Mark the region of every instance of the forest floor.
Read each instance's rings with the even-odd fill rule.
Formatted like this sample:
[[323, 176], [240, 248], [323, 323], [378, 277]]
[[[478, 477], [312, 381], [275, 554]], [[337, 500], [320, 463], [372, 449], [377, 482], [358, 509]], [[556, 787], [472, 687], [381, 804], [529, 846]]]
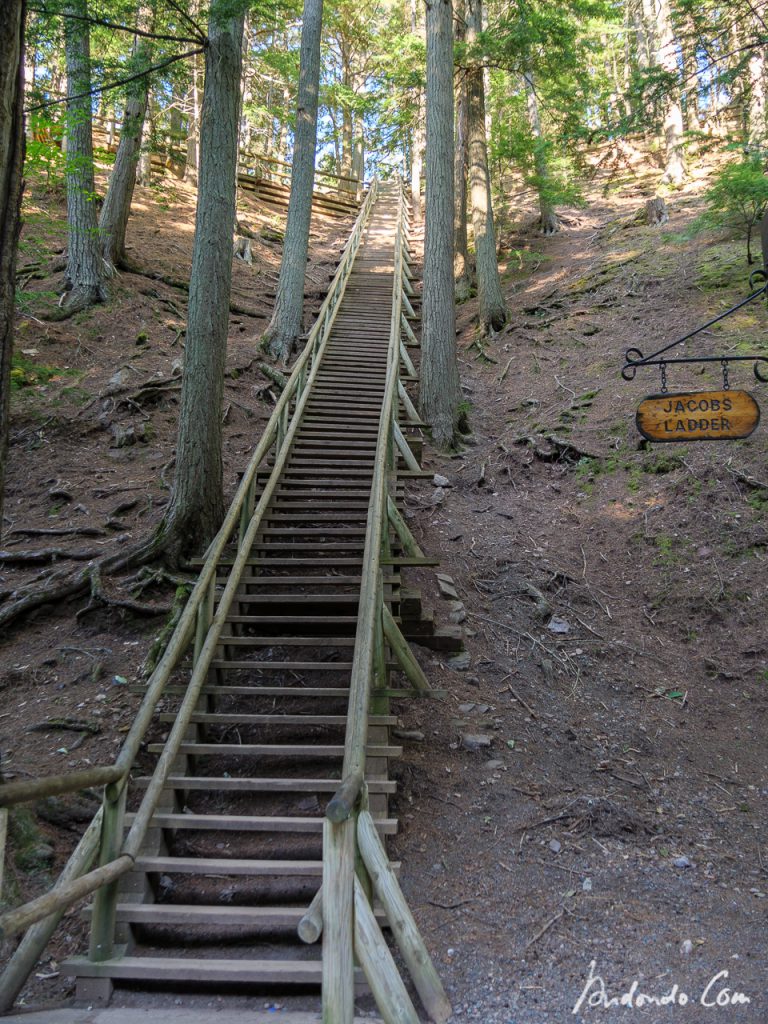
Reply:
[[[461, 371], [473, 436], [451, 457], [426, 454], [427, 467], [448, 478], [449, 487], [409, 487], [407, 516], [426, 551], [450, 574], [464, 611], [440, 597], [435, 574], [413, 573], [439, 622], [466, 614], [468, 662], [461, 667], [422, 649], [419, 655], [434, 686], [448, 689], [445, 701], [402, 703], [403, 728], [424, 738], [406, 740], [404, 757], [393, 764], [401, 829], [391, 853], [403, 862], [403, 883], [462, 1024], [553, 1024], [565, 1021], [765, 1022], [767, 1018], [765, 902], [768, 897], [765, 622], [768, 477], [763, 427], [746, 441], [653, 446], [641, 441], [633, 420], [640, 399], [659, 390], [658, 375], [649, 369], [627, 384], [620, 378], [622, 355], [630, 346], [647, 353], [728, 307], [748, 292], [744, 240], [696, 229], [704, 178], [695, 178], [669, 200], [671, 221], [659, 229], [641, 225], [634, 217], [652, 191], [649, 175], [595, 181], [586, 205], [553, 237], [538, 236], [528, 216], [504, 231], [504, 281], [510, 308], [509, 327], [480, 344], [474, 301], [459, 308]], [[50, 327], [21, 317], [21, 350], [25, 359], [60, 369], [17, 390], [10, 457], [5, 550], [51, 545], [12, 530], [87, 527], [101, 532], [55, 539], [56, 545], [101, 549], [142, 535], [162, 512], [175, 435], [173, 384], [183, 293], [151, 279], [125, 275], [114, 286], [113, 305]], [[137, 700], [126, 684], [138, 671], [160, 620], [87, 604], [42, 611], [12, 629], [2, 648], [0, 744], [6, 778], [101, 762], [121, 742]], [[270, 406], [254, 363], [253, 341], [265, 320], [233, 319], [227, 384], [227, 484], [243, 464]], [[134, 225], [135, 254], [169, 276], [184, 276], [191, 242], [191, 196], [143, 193]], [[751, 307], [687, 345], [688, 354], [767, 352], [768, 323], [762, 306]], [[24, 996], [27, 1004], [66, 996], [55, 961], [82, 942], [83, 928], [75, 913], [66, 922]], [[236, 268], [240, 304], [265, 311], [279, 249], [267, 242], [256, 268]], [[339, 246], [337, 223], [324, 222], [314, 243], [310, 274], [325, 280]], [[719, 366], [669, 369], [671, 390], [723, 387]], [[75, 834], [63, 827], [59, 805], [50, 808], [42, 837], [61, 855]], [[86, 724], [100, 731], [25, 731], [54, 718]], [[731, 372], [733, 386], [757, 392], [748, 363]], [[0, 574], [6, 594], [30, 570], [9, 565]], [[15, 867], [11, 880], [22, 892], [44, 884]], [[48, 225], [38, 245], [48, 244], [57, 222], [50, 206], [38, 206]], [[63, 826], [93, 809], [66, 804]], [[121, 432], [134, 427], [134, 444], [117, 445]], [[633, 1006], [616, 1004], [635, 982]], [[155, 591], [158, 604], [168, 601], [168, 589]]]

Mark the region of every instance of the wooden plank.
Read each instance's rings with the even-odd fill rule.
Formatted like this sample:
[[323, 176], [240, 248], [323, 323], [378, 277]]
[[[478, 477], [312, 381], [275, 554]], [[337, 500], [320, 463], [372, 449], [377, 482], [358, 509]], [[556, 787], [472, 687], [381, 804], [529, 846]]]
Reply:
[[[245, 726], [249, 725], [280, 726], [310, 725], [317, 726], [344, 726], [347, 720], [345, 715], [289, 714], [282, 714], [278, 712], [270, 714], [224, 713], [206, 713], [200, 712], [192, 715], [190, 722], [194, 724], [227, 725], [232, 724]], [[396, 716], [373, 715], [368, 718], [371, 725], [390, 726], [396, 725], [398, 720]], [[164, 713], [158, 716], [161, 722], [175, 721], [174, 713]]]
[[[211, 830], [253, 832], [269, 832], [322, 834], [324, 818], [288, 817], [261, 817], [242, 815], [177, 814], [158, 812], [152, 816], [152, 825], [161, 828], [204, 831]], [[396, 835], [398, 824], [397, 819], [382, 819], [376, 821], [376, 825], [384, 835]], [[125, 821], [132, 821], [136, 815], [128, 814]]]
[[[273, 745], [259, 744], [182, 743], [179, 748], [179, 753], [200, 756], [204, 755], [239, 756], [306, 757], [341, 757], [345, 747], [337, 745], [320, 745], [306, 744], [302, 745], [278, 744]], [[402, 753], [402, 748], [393, 746], [368, 746], [368, 755], [374, 757], [399, 757]], [[156, 743], [148, 746], [150, 753], [161, 753], [165, 744]]]
[[[242, 791], [252, 793], [275, 792], [285, 793], [308, 792], [313, 793], [334, 792], [340, 783], [340, 779], [321, 778], [297, 779], [289, 777], [269, 778], [253, 777], [242, 777], [192, 776], [178, 775], [169, 777], [166, 781], [166, 787], [183, 790]], [[369, 791], [373, 793], [395, 793], [397, 786], [396, 780], [372, 779], [367, 784]], [[149, 777], [140, 777], [133, 780], [133, 784], [141, 788], [148, 784]]]
[[126, 957], [98, 963], [93, 962], [84, 957], [75, 957], [61, 963], [60, 968], [63, 974], [74, 974], [85, 977], [107, 977], [119, 979], [232, 983], [268, 984], [290, 984], [319, 985], [323, 976], [320, 960], [224, 960], [166, 957]]
[[322, 860], [296, 860], [262, 860], [234, 858], [173, 857], [159, 856], [157, 857], [138, 857], [136, 864], [137, 869], [149, 873], [220, 875], [245, 876], [322, 877]]
[[[129, 903], [117, 905], [116, 912], [118, 922], [174, 927], [202, 925], [213, 927], [251, 926], [265, 928], [296, 929], [307, 907], [268, 907], [234, 906], [222, 904], [200, 906], [163, 903]], [[90, 908], [86, 908], [84, 914], [89, 915]]]

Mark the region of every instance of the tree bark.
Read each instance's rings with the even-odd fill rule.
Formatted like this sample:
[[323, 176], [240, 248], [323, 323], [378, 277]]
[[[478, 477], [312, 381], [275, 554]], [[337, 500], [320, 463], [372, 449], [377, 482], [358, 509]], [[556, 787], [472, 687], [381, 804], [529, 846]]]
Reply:
[[6, 0], [0, 7], [0, 537], [3, 525], [3, 502], [8, 433], [11, 363], [12, 359], [17, 245], [21, 222], [20, 211], [23, 188], [23, 168], [25, 141], [23, 109], [24, 91], [24, 46], [25, 0]]
[[748, 70], [749, 91], [748, 114], [748, 145], [751, 149], [758, 150], [765, 143], [766, 135], [766, 79], [765, 54], [763, 46], [750, 51]]
[[[425, 97], [423, 88], [416, 88], [414, 92], [414, 119], [411, 134], [410, 157], [410, 182], [411, 204], [413, 218], [416, 223], [421, 223], [424, 213], [422, 203], [421, 185], [424, 168], [425, 134]], [[410, 0], [410, 20], [411, 34], [424, 40], [424, 30], [419, 18], [419, 9], [416, 0]]]
[[532, 70], [528, 70], [523, 74], [526, 93], [528, 117], [534, 145], [534, 164], [540, 212], [540, 225], [542, 233], [546, 235], [553, 234], [560, 230], [559, 220], [554, 207], [550, 201], [547, 190], [547, 181], [549, 173], [546, 151], [546, 142], [542, 130], [538, 104]]
[[68, 97], [87, 94], [80, 99], [67, 99], [67, 141], [66, 166], [68, 238], [68, 256], [65, 276], [69, 291], [64, 304], [65, 311], [70, 314], [106, 299], [103, 281], [103, 268], [96, 215], [92, 139], [91, 99], [88, 93], [91, 87], [89, 26], [87, 20], [87, 0], [69, 0], [64, 9], [64, 19]]
[[[680, 95], [679, 84], [675, 84], [667, 93], [664, 114], [665, 166], [663, 180], [674, 185], [680, 185], [685, 178], [685, 171], [683, 149], [683, 116]], [[669, 0], [656, 0], [656, 38], [657, 46], [656, 57], [658, 65], [677, 79], [679, 76], [677, 63], [676, 42], [671, 17]]]
[[291, 186], [281, 267], [272, 319], [262, 338], [261, 345], [274, 358], [286, 362], [301, 333], [304, 287], [311, 215], [316, 144], [322, 17], [323, 0], [305, 0], [301, 41], [298, 101], [293, 159], [291, 171]]
[[[475, 251], [480, 326], [483, 333], [499, 330], [506, 320], [506, 310], [499, 276], [487, 154], [483, 68], [474, 66], [467, 70], [469, 153], [469, 178]], [[470, 45], [476, 42], [482, 28], [482, 0], [468, 0], [467, 40]]]
[[[465, 76], [461, 71], [455, 81], [455, 144], [454, 167], [454, 261], [455, 295], [457, 301], [464, 302], [470, 297], [474, 283], [474, 268], [469, 254], [467, 220], [468, 174], [469, 159], [468, 148], [467, 93]], [[457, 43], [463, 43], [466, 38], [466, 17], [465, 0], [458, 0], [455, 10], [455, 38]]]
[[[110, 271], [124, 267], [126, 262], [125, 243], [127, 226], [135, 184], [143, 130], [149, 92], [149, 75], [128, 85], [121, 134], [116, 156], [100, 217], [99, 224], [103, 257]], [[149, 65], [151, 61], [151, 45], [146, 38], [136, 37], [133, 56], [134, 73]], [[153, 18], [152, 9], [142, 4], [137, 13], [137, 28], [146, 31], [151, 29]]]
[[232, 264], [232, 237], [234, 228], [243, 24], [243, 10], [233, 17], [231, 0], [216, 0], [211, 4], [201, 120], [199, 185], [190, 285], [187, 332], [174, 486], [165, 529], [174, 533], [187, 549], [200, 549], [214, 537], [224, 515], [221, 411], [228, 328]]
[[420, 402], [423, 418], [431, 425], [433, 441], [441, 448], [450, 447], [456, 435], [460, 390], [456, 351], [453, 261], [453, 53], [451, 0], [426, 0], [427, 79], [426, 84], [426, 160], [425, 223], [422, 320]]

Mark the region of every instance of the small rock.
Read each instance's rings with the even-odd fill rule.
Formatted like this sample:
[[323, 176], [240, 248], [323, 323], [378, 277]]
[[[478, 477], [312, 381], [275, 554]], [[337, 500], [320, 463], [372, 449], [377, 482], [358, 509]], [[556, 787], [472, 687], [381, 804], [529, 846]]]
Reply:
[[693, 943], [689, 938], [683, 941], [680, 947], [680, 956], [689, 956], [693, 951]]
[[458, 594], [452, 580], [441, 575], [437, 577], [438, 586], [441, 596], [449, 599], [453, 602], [461, 603], [458, 599]]
[[450, 611], [449, 614], [449, 621], [454, 624], [459, 624], [465, 621], [467, 616], [466, 608], [461, 600], [452, 600], [449, 604]]
[[489, 771], [495, 771], [503, 768], [504, 764], [503, 760], [497, 759], [493, 759], [486, 762], [484, 767]]
[[115, 448], [121, 448], [130, 446], [136, 443], [136, 432], [133, 426], [124, 427], [118, 424], [112, 424], [112, 430], [113, 438], [110, 443], [110, 447]]
[[128, 383], [128, 373], [126, 369], [120, 369], [109, 379], [105, 393], [105, 394], [109, 395], [123, 387]]
[[478, 706], [474, 703], [461, 703], [458, 709], [461, 714], [468, 714]]
[[469, 667], [471, 663], [471, 655], [466, 651], [458, 654], [448, 660], [448, 667], [457, 671], [466, 671]]
[[432, 481], [434, 486], [439, 488], [443, 488], [451, 486], [449, 479], [444, 476], [440, 474], [435, 474]]
[[685, 869], [693, 867], [692, 862], [685, 856], [681, 856], [674, 859], [673, 864], [676, 868]]
[[562, 846], [560, 842], [556, 839], [552, 839], [548, 844], [550, 851], [555, 854], [559, 854], [561, 852]]
[[416, 730], [402, 730], [394, 729], [393, 732], [394, 737], [404, 740], [409, 740], [419, 742], [424, 741], [425, 737], [423, 732]]
[[552, 616], [552, 617], [547, 625], [547, 630], [554, 634], [565, 634], [569, 633], [571, 628], [569, 623], [566, 620], [556, 616]]
[[591, 878], [586, 877], [583, 881], [582, 886], [582, 890], [585, 892], [591, 892], [593, 888], [593, 884]]
[[481, 749], [490, 747], [492, 743], [491, 737], [483, 734], [477, 734], [465, 733], [461, 735], [461, 745], [466, 749], [472, 751], [476, 751]]
[[474, 675], [469, 675], [471, 676], [467, 676], [466, 681], [467, 684], [472, 686], [479, 687], [480, 685], [480, 681], [478, 677]]
[[437, 488], [434, 492], [431, 499], [431, 504], [435, 505], [439, 505], [444, 501], [445, 495], [445, 490], [441, 488]]

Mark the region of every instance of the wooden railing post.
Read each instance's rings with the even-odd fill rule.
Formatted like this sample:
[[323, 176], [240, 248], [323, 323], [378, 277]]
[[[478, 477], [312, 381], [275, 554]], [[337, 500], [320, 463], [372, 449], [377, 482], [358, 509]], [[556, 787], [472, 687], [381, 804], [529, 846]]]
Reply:
[[[103, 961], [111, 958], [114, 950], [115, 927], [119, 880], [115, 880], [97, 890], [94, 898], [91, 925], [89, 956], [92, 961]], [[98, 864], [104, 866], [117, 858], [120, 852], [123, 837], [125, 805], [127, 789], [125, 785], [111, 785], [104, 788], [101, 840]]]
[[240, 514], [238, 547], [242, 545], [253, 510], [254, 483], [252, 479], [248, 486], [241, 506]]
[[193, 659], [193, 665], [196, 664], [202, 649], [212, 621], [215, 596], [215, 576], [212, 577], [205, 595], [199, 606], [197, 614], [195, 640]]
[[355, 872], [356, 823], [353, 817], [336, 825], [325, 817], [323, 824], [323, 903], [322, 984], [322, 1024], [354, 1024], [354, 930], [353, 891]]

